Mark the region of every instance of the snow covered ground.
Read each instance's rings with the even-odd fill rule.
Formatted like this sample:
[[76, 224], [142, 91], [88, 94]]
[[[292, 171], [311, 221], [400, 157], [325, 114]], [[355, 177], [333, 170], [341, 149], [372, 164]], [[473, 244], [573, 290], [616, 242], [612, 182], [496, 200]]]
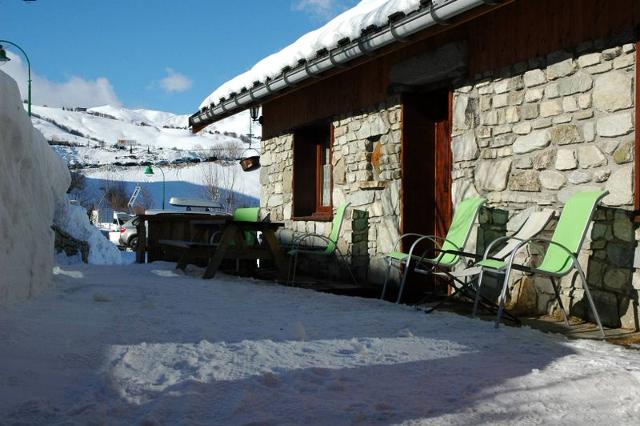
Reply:
[[379, 301], [337, 296], [256, 281], [224, 277], [209, 281], [174, 272], [173, 264], [157, 263], [122, 267], [90, 266], [62, 266], [55, 269], [57, 288], [39, 298], [0, 311], [0, 424], [357, 424], [637, 424], [640, 413], [640, 353], [600, 342], [574, 341], [524, 328], [493, 328], [491, 323], [442, 312], [427, 315], [412, 308]]

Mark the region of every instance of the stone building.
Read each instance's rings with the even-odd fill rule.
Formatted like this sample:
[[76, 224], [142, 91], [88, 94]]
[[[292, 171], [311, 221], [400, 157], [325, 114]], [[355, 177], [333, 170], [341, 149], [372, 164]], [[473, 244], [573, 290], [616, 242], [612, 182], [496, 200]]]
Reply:
[[[639, 232], [635, 222], [639, 204], [636, 146], [640, 143], [637, 78], [640, 72], [637, 66], [640, 3], [630, 0], [603, 1], [595, 0], [521, 0], [490, 2], [478, 0], [390, 1], [364, 18], [347, 22], [359, 30], [310, 55], [289, 57], [276, 72], [259, 74], [255, 69], [235, 79], [212, 94], [189, 120], [194, 131], [250, 106], [262, 106], [261, 206], [264, 213], [295, 231], [329, 234], [332, 208], [350, 201], [350, 214], [340, 243], [360, 276], [373, 283], [381, 283], [384, 267], [383, 255], [391, 250], [401, 233], [412, 232], [445, 235], [455, 204], [467, 197], [481, 195], [488, 199], [469, 247], [480, 253], [491, 240], [518, 228], [530, 212], [544, 207], [560, 211], [564, 202], [575, 192], [597, 188], [610, 191], [597, 213], [580, 257], [605, 325], [637, 328], [640, 279]], [[513, 308], [532, 313], [554, 312], [552, 289], [546, 280], [517, 276], [512, 287]], [[563, 294], [574, 315], [587, 316], [580, 281], [569, 275], [563, 282]], [[277, 55], [296, 54], [295, 44]], [[343, 28], [329, 23], [324, 32]]]

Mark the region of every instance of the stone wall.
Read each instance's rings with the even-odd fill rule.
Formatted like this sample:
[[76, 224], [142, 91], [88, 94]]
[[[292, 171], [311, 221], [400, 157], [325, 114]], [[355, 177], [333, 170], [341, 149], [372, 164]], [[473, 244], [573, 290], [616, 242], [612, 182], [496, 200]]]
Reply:
[[[400, 202], [400, 111], [399, 98], [390, 100], [358, 115], [339, 117], [334, 121], [334, 141], [332, 149], [333, 183], [332, 201], [335, 208], [345, 202], [351, 203], [339, 243], [340, 250], [347, 254], [354, 269], [360, 279], [367, 279], [373, 282], [381, 282], [384, 268], [381, 254], [390, 251], [399, 234]], [[292, 149], [293, 135], [287, 134], [262, 141], [261, 174], [262, 195], [261, 210], [264, 215], [270, 213], [272, 220], [284, 221], [288, 230], [301, 233], [316, 233], [327, 236], [331, 229], [331, 222], [292, 220], [293, 156]], [[285, 239], [292, 235], [284, 230], [281, 235]]]
[[[454, 113], [452, 134], [454, 203], [466, 197], [481, 194], [488, 199], [489, 217], [493, 209], [499, 217], [487, 219], [487, 223], [502, 222], [505, 211], [519, 222], [531, 209], [551, 207], [559, 211], [566, 200], [577, 191], [605, 189], [610, 192], [599, 209], [580, 258], [587, 271], [590, 288], [607, 324], [634, 327], [637, 323], [637, 300], [640, 278], [634, 267], [633, 254], [637, 245], [634, 225], [629, 213], [633, 206], [635, 62], [635, 47], [630, 36], [622, 35], [610, 40], [600, 40], [583, 44], [570, 51], [555, 52], [499, 71], [478, 76], [473, 81], [458, 83], [454, 96]], [[587, 316], [580, 283], [573, 275], [563, 281], [563, 296], [575, 315]], [[537, 300], [526, 302], [541, 312], [553, 311], [555, 307], [549, 283], [536, 278]]]

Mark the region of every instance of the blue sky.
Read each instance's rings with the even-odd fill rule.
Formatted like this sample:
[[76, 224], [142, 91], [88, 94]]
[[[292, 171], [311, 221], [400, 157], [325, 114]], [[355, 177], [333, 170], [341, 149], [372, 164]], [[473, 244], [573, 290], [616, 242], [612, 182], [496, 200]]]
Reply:
[[[181, 113], [193, 113], [206, 96], [221, 84], [246, 70], [262, 58], [286, 46], [303, 34], [320, 26], [345, 9], [354, 6], [359, 0], [95, 0], [38, 0], [31, 2], [16, 0], [0, 0], [0, 38], [18, 43], [29, 55], [34, 75], [34, 103], [55, 106], [91, 106], [104, 103], [118, 103], [131, 108], [146, 108]], [[23, 66], [16, 50], [6, 46], [13, 61], [1, 69], [17, 80], [22, 90], [26, 85]]]

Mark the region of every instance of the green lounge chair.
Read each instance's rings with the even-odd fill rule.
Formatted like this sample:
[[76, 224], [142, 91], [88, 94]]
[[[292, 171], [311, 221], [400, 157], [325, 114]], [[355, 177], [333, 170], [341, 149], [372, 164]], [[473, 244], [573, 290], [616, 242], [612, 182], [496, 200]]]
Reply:
[[[609, 191], [578, 192], [568, 200], [563, 209], [557, 225], [551, 239], [531, 238], [520, 242], [506, 260], [489, 259], [489, 254], [495, 242], [489, 245], [482, 260], [475, 265], [482, 267], [479, 279], [474, 310], [475, 315], [483, 277], [485, 271], [501, 273], [505, 275], [499, 299], [499, 305], [495, 326], [498, 327], [504, 308], [509, 279], [512, 269], [548, 277], [551, 281], [554, 292], [566, 324], [568, 325], [568, 318], [560, 297], [558, 279], [566, 275], [574, 269], [578, 271], [592, 312], [604, 339], [605, 334], [596, 308], [589, 290], [584, 272], [578, 261], [577, 257], [583, 242], [594, 212], [599, 202], [607, 195]], [[528, 267], [514, 263], [515, 256], [520, 249], [529, 243], [549, 243], [541, 264], [537, 267]]]
[[[233, 216], [233, 220], [237, 221], [250, 222], [258, 222], [259, 218], [259, 207], [253, 208], [238, 208], [234, 210]], [[257, 241], [257, 237], [255, 232], [244, 232], [244, 238], [247, 245], [251, 246], [255, 245]]]
[[[460, 260], [462, 251], [468, 239], [481, 206], [485, 203], [486, 199], [479, 197], [473, 197], [460, 202], [456, 207], [452, 221], [447, 234], [445, 238], [428, 235], [409, 233], [401, 235], [394, 245], [394, 251], [386, 255], [387, 267], [382, 293], [380, 298], [384, 299], [391, 269], [394, 264], [400, 268], [405, 266], [396, 303], [401, 301], [407, 277], [411, 269], [412, 263], [417, 266], [426, 265], [430, 269], [416, 272], [429, 273], [440, 268], [453, 268]], [[435, 258], [427, 258], [414, 255], [417, 246], [424, 241], [429, 241], [433, 243], [438, 254]], [[402, 239], [411, 236], [418, 237], [412, 245], [408, 253], [396, 251]]]
[[[341, 252], [337, 244], [339, 237], [346, 210], [350, 203], [345, 203], [337, 208], [332, 223], [332, 227], [329, 236], [320, 235], [311, 233], [294, 236], [293, 243], [293, 249], [287, 253], [293, 257], [293, 261], [290, 265], [289, 278], [289, 285], [294, 285], [296, 276], [298, 256], [303, 255], [326, 257], [335, 256], [337, 261], [340, 263], [339, 257], [343, 258], [343, 264], [347, 270], [353, 283], [359, 285], [347, 263], [345, 257]], [[316, 240], [323, 241], [326, 245], [323, 247], [311, 247], [305, 246], [305, 242]]]

